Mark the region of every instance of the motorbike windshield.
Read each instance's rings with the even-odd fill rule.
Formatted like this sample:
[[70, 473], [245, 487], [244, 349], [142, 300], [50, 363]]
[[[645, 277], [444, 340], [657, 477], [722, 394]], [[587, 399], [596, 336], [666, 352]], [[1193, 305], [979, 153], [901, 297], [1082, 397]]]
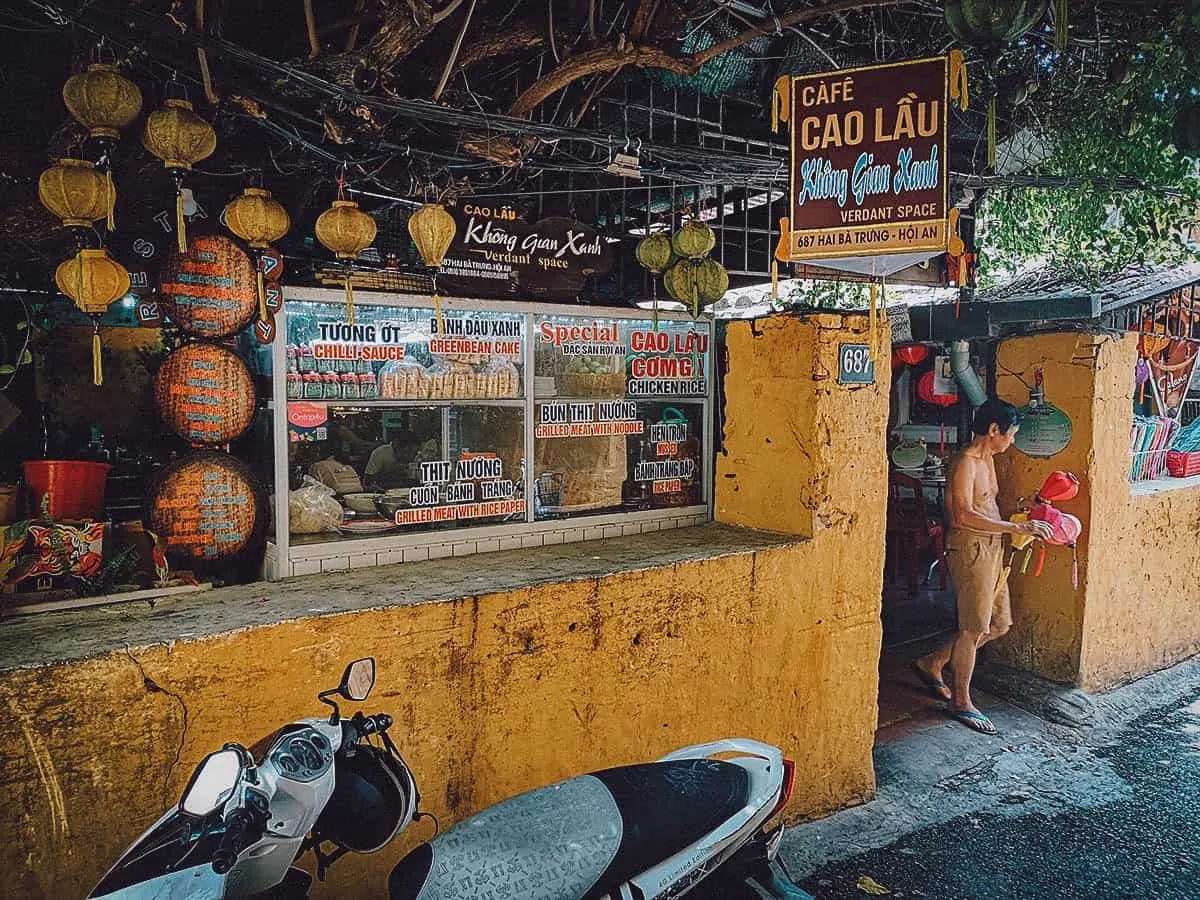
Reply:
[[218, 847], [223, 829], [202, 829], [200, 820], [173, 811], [127, 850], [88, 897], [115, 900], [140, 900], [146, 898], [221, 897], [224, 877], [213, 872], [211, 862]]

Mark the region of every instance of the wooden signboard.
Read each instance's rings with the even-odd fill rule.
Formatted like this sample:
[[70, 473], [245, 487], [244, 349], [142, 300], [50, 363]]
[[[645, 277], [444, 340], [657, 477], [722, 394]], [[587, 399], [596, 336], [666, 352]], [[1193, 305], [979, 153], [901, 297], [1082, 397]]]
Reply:
[[782, 78], [776, 87], [782, 120], [791, 123], [791, 181], [790, 218], [776, 253], [779, 260], [794, 261], [940, 251], [947, 249], [947, 146], [948, 62], [945, 57]]
[[201, 451], [182, 458], [164, 468], [155, 479], [147, 499], [146, 519], [150, 529], [162, 539], [170, 556], [192, 563], [227, 559], [240, 553], [252, 543], [263, 515], [264, 495], [261, 487], [245, 465], [226, 454], [213, 451]]
[[221, 235], [197, 235], [190, 240], [187, 254], [172, 253], [165, 263], [161, 279], [160, 304], [165, 315], [186, 334], [206, 338], [218, 338], [230, 336], [245, 328], [257, 313], [257, 294], [256, 275], [252, 261], [232, 240]]
[[155, 377], [155, 398], [161, 417], [184, 439], [197, 444], [225, 444], [242, 435], [252, 422], [255, 405], [255, 390], [250, 370], [233, 351], [215, 344], [198, 342], [184, 345], [172, 352], [163, 363]]

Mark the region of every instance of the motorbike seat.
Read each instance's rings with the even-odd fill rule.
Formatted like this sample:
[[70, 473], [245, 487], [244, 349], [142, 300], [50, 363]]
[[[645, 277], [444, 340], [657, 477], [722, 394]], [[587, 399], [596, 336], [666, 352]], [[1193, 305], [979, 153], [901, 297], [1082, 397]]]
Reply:
[[749, 776], [741, 766], [717, 760], [688, 759], [620, 767], [592, 773], [522, 794], [482, 811], [413, 851], [394, 868], [389, 881], [390, 900], [471, 900], [475, 898], [510, 897], [525, 900], [598, 900], [607, 895], [616, 895], [620, 885], [685, 849], [743, 808], [748, 800]]

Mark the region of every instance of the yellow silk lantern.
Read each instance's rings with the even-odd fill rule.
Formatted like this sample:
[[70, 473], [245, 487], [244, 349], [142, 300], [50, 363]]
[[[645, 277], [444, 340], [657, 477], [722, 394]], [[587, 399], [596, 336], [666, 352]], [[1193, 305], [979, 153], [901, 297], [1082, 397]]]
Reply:
[[445, 255], [456, 233], [457, 227], [455, 221], [449, 212], [440, 204], [425, 203], [408, 220], [408, 230], [426, 266], [437, 269], [443, 264]]
[[210, 156], [216, 148], [216, 135], [212, 125], [193, 112], [191, 103], [185, 100], [172, 98], [166, 100], [164, 106], [148, 115], [143, 131], [142, 141], [147, 150], [160, 159], [171, 173], [176, 183], [176, 222], [179, 253], [187, 253], [182, 186], [183, 173], [190, 170], [194, 164]]
[[339, 199], [334, 201], [331, 207], [320, 215], [315, 224], [315, 232], [318, 240], [338, 258], [348, 263], [345, 286], [347, 322], [352, 325], [355, 321], [352, 288], [352, 268], [348, 265], [374, 241], [378, 229], [373, 218], [359, 208], [357, 202]]
[[116, 66], [108, 64], [93, 64], [85, 71], [71, 76], [64, 84], [62, 91], [63, 100], [71, 116], [89, 130], [89, 135], [94, 138], [117, 139], [120, 131], [131, 123], [141, 110], [142, 96], [136, 84], [121, 75]]
[[39, 200], [49, 211], [62, 221], [63, 227], [89, 227], [93, 222], [110, 215], [115, 201], [115, 189], [109, 180], [97, 170], [91, 162], [79, 159], [65, 158], [57, 161], [39, 176], [38, 187]]
[[286, 210], [267, 190], [256, 187], [246, 187], [241, 194], [227, 205], [224, 211], [224, 217], [227, 227], [236, 235], [246, 241], [251, 249], [256, 269], [260, 319], [266, 321], [268, 315], [265, 304], [265, 294], [262, 269], [259, 258], [263, 249], [286, 234], [290, 226], [290, 219]]
[[[426, 266], [438, 270], [443, 264], [446, 253], [457, 231], [457, 225], [450, 213], [441, 204], [425, 203], [409, 219], [408, 230]], [[444, 322], [439, 296], [437, 291], [435, 271], [434, 278], [434, 303], [439, 332], [445, 334]]]
[[105, 249], [84, 249], [58, 266], [55, 273], [55, 281], [60, 290], [72, 300], [80, 310], [93, 318], [93, 383], [98, 386], [103, 382], [99, 328], [99, 320], [111, 303], [125, 295], [130, 290], [130, 275], [122, 265], [109, 257]]

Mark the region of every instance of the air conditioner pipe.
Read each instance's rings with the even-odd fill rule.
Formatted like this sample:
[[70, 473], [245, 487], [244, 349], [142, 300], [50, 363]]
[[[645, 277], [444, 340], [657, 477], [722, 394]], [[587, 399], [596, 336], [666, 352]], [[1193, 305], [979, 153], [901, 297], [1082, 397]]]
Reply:
[[987, 394], [979, 376], [970, 364], [970, 346], [968, 341], [959, 340], [952, 343], [950, 353], [950, 364], [952, 373], [965, 396], [973, 408], [981, 406], [987, 400]]

